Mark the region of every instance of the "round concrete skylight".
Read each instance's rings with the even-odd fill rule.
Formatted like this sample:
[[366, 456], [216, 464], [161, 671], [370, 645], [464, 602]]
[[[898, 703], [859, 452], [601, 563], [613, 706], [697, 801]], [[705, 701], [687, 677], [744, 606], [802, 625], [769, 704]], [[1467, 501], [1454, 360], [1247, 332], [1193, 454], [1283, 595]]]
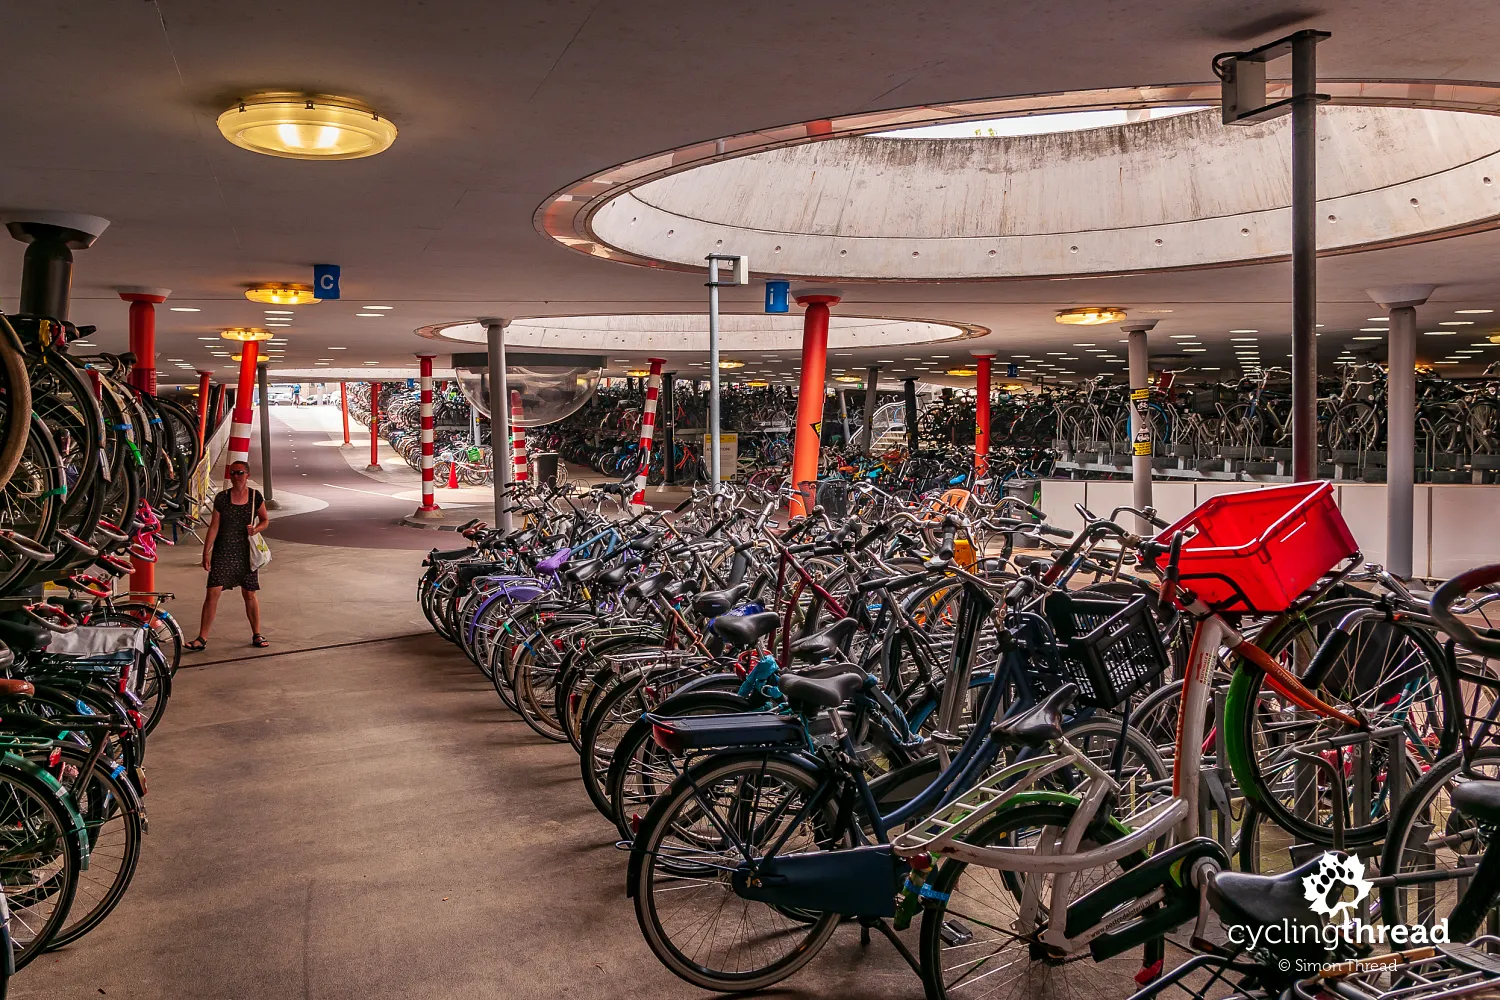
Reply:
[[[538, 211], [538, 226], [568, 245], [591, 254], [647, 265], [698, 269], [709, 252], [746, 254], [755, 272], [802, 278], [916, 280], [1033, 278], [1209, 267], [1285, 258], [1291, 249], [1289, 118], [1249, 127], [1225, 126], [1219, 120], [1216, 89], [1185, 86], [1018, 99], [883, 113], [723, 140], [614, 168], [570, 187]], [[1500, 226], [1500, 93], [1491, 87], [1329, 83], [1335, 102], [1319, 111], [1319, 247], [1324, 252], [1352, 252]], [[933, 134], [933, 121], [966, 119]], [[891, 131], [915, 123], [930, 127], [903, 133]]]
[[[505, 329], [506, 348], [564, 351], [617, 352], [640, 358], [658, 354], [704, 353], [708, 351], [708, 318], [706, 314], [624, 314], [618, 315], [553, 317], [512, 320]], [[829, 350], [932, 344], [981, 336], [990, 331], [969, 325], [914, 320], [847, 316], [834, 312], [829, 321]], [[724, 353], [794, 351], [801, 348], [803, 323], [800, 313], [781, 314], [728, 314], [721, 316], [721, 349]], [[476, 321], [422, 327], [417, 333], [432, 339], [480, 345], [486, 341], [486, 328]]]

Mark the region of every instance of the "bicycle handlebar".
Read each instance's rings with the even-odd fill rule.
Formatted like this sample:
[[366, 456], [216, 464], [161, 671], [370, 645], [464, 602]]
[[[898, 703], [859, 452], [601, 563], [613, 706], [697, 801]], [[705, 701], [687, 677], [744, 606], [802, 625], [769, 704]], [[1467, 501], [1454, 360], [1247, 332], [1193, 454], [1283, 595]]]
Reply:
[[1466, 571], [1446, 581], [1436, 589], [1431, 599], [1432, 616], [1454, 641], [1484, 656], [1500, 657], [1500, 639], [1482, 637], [1471, 627], [1457, 618], [1452, 611], [1452, 606], [1459, 598], [1476, 589], [1500, 582], [1500, 564], [1491, 564]]

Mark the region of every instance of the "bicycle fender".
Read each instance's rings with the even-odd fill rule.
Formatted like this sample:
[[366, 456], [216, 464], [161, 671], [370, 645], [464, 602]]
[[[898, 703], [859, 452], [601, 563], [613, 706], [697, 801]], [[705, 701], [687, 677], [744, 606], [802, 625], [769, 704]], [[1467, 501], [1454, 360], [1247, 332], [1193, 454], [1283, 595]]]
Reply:
[[5, 752], [0, 755], [0, 774], [7, 771], [24, 773], [39, 781], [53, 793], [65, 812], [70, 826], [66, 834], [77, 843], [80, 853], [82, 870], [88, 870], [90, 853], [86, 825], [72, 797], [49, 771], [30, 760], [17, 754]]

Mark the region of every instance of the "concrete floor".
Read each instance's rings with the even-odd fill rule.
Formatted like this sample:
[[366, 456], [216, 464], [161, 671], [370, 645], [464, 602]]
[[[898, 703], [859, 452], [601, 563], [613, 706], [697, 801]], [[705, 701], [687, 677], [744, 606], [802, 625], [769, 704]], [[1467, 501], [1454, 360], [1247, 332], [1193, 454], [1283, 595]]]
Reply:
[[[271, 650], [252, 650], [237, 596], [228, 594], [208, 653], [184, 659], [165, 721], [149, 741], [149, 829], [135, 882], [117, 911], [86, 939], [29, 965], [14, 981], [12, 996], [27, 1000], [83, 1000], [87, 998], [449, 998], [502, 997], [582, 1000], [703, 996], [658, 965], [641, 938], [623, 888], [626, 856], [613, 847], [614, 829], [592, 809], [579, 783], [577, 756], [568, 746], [545, 743], [502, 707], [492, 688], [458, 651], [429, 632], [413, 597], [420, 553], [409, 548], [355, 548], [291, 541], [289, 527], [310, 513], [281, 518], [270, 534], [276, 561], [263, 573], [262, 598]], [[856, 929], [846, 927], [784, 993], [829, 998], [921, 997], [920, 985], [882, 941], [862, 955]], [[197, 547], [188, 541], [164, 555], [158, 584], [181, 595], [173, 608], [192, 635], [204, 577]], [[349, 500], [327, 496], [326, 519]], [[426, 541], [439, 533], [399, 528]]]

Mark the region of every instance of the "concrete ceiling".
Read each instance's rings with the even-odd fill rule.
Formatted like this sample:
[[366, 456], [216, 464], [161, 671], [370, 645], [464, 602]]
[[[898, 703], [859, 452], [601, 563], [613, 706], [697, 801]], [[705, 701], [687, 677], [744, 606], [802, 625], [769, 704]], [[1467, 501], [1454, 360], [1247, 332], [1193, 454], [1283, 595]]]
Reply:
[[[241, 292], [251, 282], [308, 280], [314, 262], [343, 266], [345, 300], [296, 309], [284, 365], [305, 368], [335, 346], [352, 362], [398, 366], [432, 343], [412, 336], [415, 327], [488, 315], [514, 317], [636, 312], [701, 312], [702, 276], [614, 264], [569, 251], [536, 232], [531, 215], [555, 190], [607, 166], [696, 141], [830, 115], [995, 96], [1209, 80], [1209, 58], [1307, 25], [1334, 32], [1319, 51], [1321, 74], [1329, 78], [1500, 81], [1500, 22], [1484, 0], [1350, 0], [1315, 7], [1253, 7], [1228, 0], [1125, 0], [1072, 4], [953, 2], [933, 8], [890, 0], [712, 5], [665, 0], [485, 4], [315, 0], [295, 4], [213, 0], [93, 1], [18, 6], [8, 12], [0, 207], [66, 209], [113, 220], [99, 244], [77, 255], [73, 320], [100, 325], [99, 346], [123, 350], [125, 309], [113, 290], [122, 284], [172, 287], [172, 305], [201, 311], [158, 313], [163, 376], [179, 372], [166, 358], [208, 362], [205, 335], [263, 317]], [[1212, 359], [1227, 358], [1229, 329], [1258, 329], [1270, 364], [1290, 329], [1289, 267], [1279, 264], [1062, 282], [850, 284], [841, 307], [857, 313], [973, 323], [995, 332], [972, 345], [1022, 353], [1097, 339], [1051, 322], [1055, 309], [1078, 304], [1115, 304], [1160, 320], [1159, 334], [1201, 334]], [[1323, 260], [1319, 318], [1331, 353], [1377, 312], [1362, 290], [1371, 285], [1425, 281], [1443, 286], [1418, 314], [1425, 330], [1464, 307], [1500, 308], [1496, 234], [1483, 234]], [[401, 134], [389, 153], [357, 162], [309, 163], [258, 156], [224, 142], [213, 119], [231, 100], [254, 91], [291, 88], [357, 96], [397, 123]], [[0, 305], [13, 309], [22, 245], [6, 241], [0, 249], [8, 280]], [[726, 291], [727, 311], [758, 312], [760, 289]], [[382, 318], [356, 318], [365, 303], [394, 305]]]

